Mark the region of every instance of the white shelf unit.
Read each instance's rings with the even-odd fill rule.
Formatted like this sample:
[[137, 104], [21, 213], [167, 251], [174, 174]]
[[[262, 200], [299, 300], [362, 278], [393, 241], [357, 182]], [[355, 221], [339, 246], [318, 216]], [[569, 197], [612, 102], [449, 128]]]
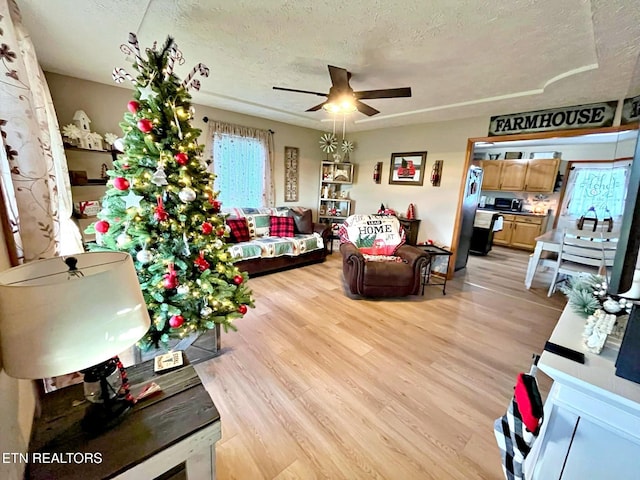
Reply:
[[354, 164], [345, 162], [322, 162], [320, 172], [320, 186], [318, 208], [318, 218], [320, 223], [330, 224], [332, 227], [332, 232], [337, 233], [337, 230], [342, 223], [353, 211], [353, 201], [350, 197], [350, 192], [354, 177]]

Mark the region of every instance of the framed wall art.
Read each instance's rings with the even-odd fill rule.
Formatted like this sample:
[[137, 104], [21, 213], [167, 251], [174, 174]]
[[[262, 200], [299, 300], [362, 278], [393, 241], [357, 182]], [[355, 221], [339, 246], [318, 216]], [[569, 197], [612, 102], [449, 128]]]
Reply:
[[421, 151], [423, 152], [392, 153], [391, 158], [389, 184], [404, 185], [423, 185], [425, 167], [426, 163], [427, 151]]
[[284, 177], [285, 181], [284, 202], [297, 202], [299, 197], [298, 193], [299, 173], [299, 149], [296, 147], [292, 147], [284, 146], [284, 156], [285, 168]]

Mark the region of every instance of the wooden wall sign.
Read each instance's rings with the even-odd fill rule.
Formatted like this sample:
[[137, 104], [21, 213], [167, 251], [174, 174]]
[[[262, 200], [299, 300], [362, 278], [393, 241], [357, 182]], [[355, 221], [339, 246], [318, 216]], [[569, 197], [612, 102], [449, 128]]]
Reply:
[[596, 103], [529, 112], [491, 117], [488, 135], [495, 136], [574, 129], [600, 128], [612, 126], [618, 101]]
[[626, 125], [638, 122], [640, 119], [640, 94], [639, 96], [624, 99], [622, 108], [621, 121], [621, 125]]
[[285, 146], [284, 148], [285, 176], [284, 174], [285, 183], [284, 202], [298, 202], [299, 165], [299, 149], [296, 147], [291, 147]]

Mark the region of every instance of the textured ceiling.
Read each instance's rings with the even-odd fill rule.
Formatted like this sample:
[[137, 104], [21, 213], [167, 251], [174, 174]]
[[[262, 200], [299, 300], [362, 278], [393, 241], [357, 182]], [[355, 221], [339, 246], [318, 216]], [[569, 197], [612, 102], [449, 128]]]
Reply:
[[176, 72], [184, 77], [198, 61], [210, 67], [210, 77], [201, 79], [201, 92], [194, 92], [194, 102], [317, 129], [330, 129], [325, 111], [303, 112], [319, 101], [315, 96], [272, 90], [273, 86], [328, 92], [330, 85], [327, 63], [352, 71], [351, 86], [356, 90], [412, 86], [413, 98], [367, 100], [382, 113], [370, 118], [355, 112], [350, 129], [360, 130], [516, 112], [618, 99], [629, 95], [632, 83], [640, 89], [640, 78], [633, 79], [640, 50], [640, 9], [636, 0], [293, 0], [17, 0], [44, 70], [112, 85], [111, 73], [115, 65], [130, 69], [130, 62], [118, 47], [135, 31], [143, 48], [172, 34], [187, 61]]

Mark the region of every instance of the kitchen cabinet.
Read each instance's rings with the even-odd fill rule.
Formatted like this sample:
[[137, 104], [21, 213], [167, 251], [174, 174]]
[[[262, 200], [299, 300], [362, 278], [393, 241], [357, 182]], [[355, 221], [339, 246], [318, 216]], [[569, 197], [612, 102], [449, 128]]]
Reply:
[[542, 234], [546, 225], [546, 216], [503, 214], [503, 229], [494, 233], [493, 244], [533, 251], [536, 244], [535, 238]]
[[525, 180], [527, 169], [527, 160], [502, 160], [503, 165], [500, 182], [500, 190], [509, 191], [524, 191]]
[[560, 159], [538, 159], [536, 160], [529, 160], [526, 173], [524, 190], [528, 192], [552, 192], [554, 188]]
[[503, 226], [502, 230], [494, 232], [493, 240], [493, 244], [496, 245], [508, 246], [510, 245], [513, 228], [514, 219], [514, 215], [503, 215]]
[[480, 164], [483, 170], [482, 185], [482, 190], [500, 190], [500, 182], [502, 167], [502, 161], [481, 161]]
[[482, 161], [483, 177], [482, 190], [508, 191], [545, 192], [552, 192], [555, 184], [560, 159], [534, 159], [532, 160], [496, 160]]
[[349, 198], [350, 192], [354, 177], [354, 164], [350, 163], [321, 162], [321, 176], [319, 197], [318, 216], [319, 223], [331, 224], [332, 232], [337, 233], [337, 229], [348, 216], [352, 214], [353, 206], [353, 201]]

